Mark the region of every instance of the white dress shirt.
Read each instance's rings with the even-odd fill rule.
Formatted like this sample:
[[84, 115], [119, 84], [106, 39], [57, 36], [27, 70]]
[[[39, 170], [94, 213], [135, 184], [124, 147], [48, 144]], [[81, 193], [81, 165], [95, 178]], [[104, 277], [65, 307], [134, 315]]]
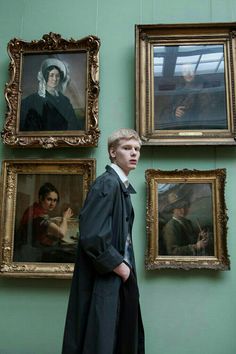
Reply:
[[[124, 261], [126, 262], [131, 266], [132, 266], [131, 259], [131, 257], [129, 249], [130, 249], [132, 244], [130, 234], [128, 233], [126, 240], [125, 246], [124, 257]], [[127, 179], [127, 177], [122, 169], [117, 165], [113, 163], [111, 163], [110, 167], [113, 168], [118, 175], [120, 179], [124, 184], [127, 189], [129, 185], [128, 177]]]

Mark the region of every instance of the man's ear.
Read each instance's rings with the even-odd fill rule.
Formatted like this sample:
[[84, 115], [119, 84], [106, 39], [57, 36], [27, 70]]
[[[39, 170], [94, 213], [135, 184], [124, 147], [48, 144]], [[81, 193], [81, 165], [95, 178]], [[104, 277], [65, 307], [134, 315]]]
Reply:
[[114, 159], [116, 158], [116, 149], [113, 147], [111, 147], [109, 151], [111, 157]]

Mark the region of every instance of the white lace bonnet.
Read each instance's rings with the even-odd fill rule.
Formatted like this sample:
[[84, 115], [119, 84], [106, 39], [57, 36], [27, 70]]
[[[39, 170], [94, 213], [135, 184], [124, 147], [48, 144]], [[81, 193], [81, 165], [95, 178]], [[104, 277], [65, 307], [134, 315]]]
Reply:
[[68, 84], [70, 78], [69, 75], [68, 65], [64, 62], [56, 58], [47, 58], [42, 62], [40, 70], [37, 77], [39, 82], [38, 92], [39, 96], [44, 97], [45, 97], [46, 87], [46, 82], [43, 74], [47, 68], [51, 66], [55, 66], [58, 67], [63, 74], [63, 77], [59, 84], [58, 88], [58, 92], [59, 91], [63, 93], [65, 90]]

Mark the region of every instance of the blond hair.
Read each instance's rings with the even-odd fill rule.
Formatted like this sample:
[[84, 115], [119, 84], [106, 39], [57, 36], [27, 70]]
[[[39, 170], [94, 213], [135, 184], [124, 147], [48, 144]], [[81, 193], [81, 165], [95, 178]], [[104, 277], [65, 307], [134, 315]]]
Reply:
[[140, 147], [142, 144], [141, 140], [138, 134], [135, 130], [127, 128], [120, 128], [112, 133], [108, 138], [108, 147], [109, 157], [112, 163], [113, 160], [110, 154], [110, 149], [112, 148], [116, 148], [121, 140], [123, 139], [126, 140], [134, 139], [139, 143]]

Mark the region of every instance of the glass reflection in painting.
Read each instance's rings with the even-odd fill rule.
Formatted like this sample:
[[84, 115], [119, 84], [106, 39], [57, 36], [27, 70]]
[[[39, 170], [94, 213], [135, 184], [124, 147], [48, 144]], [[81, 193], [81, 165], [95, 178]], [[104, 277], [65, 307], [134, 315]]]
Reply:
[[153, 46], [153, 53], [154, 91], [154, 129], [157, 130], [207, 130], [228, 129], [226, 102], [225, 79], [224, 54], [224, 49], [223, 45], [214, 45], [183, 45]]

